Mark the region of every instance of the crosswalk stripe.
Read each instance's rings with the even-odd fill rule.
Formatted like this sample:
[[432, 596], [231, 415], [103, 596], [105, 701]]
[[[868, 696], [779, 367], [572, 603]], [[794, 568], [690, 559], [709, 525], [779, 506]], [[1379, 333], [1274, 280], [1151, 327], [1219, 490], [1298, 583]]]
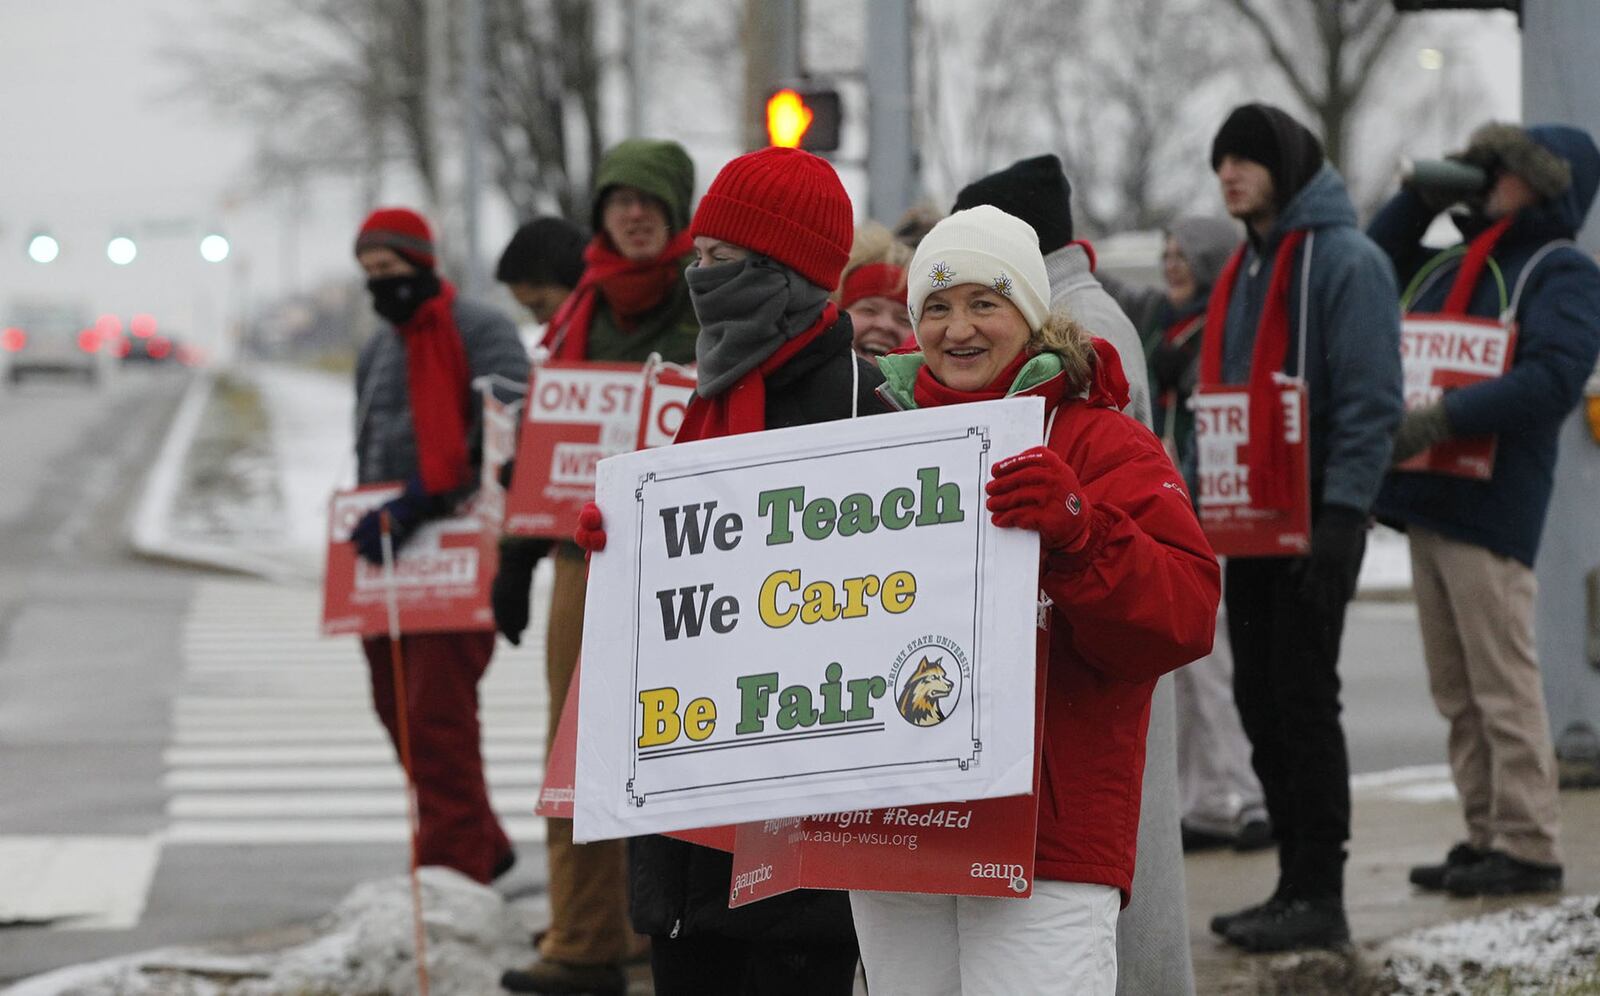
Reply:
[[[321, 597], [315, 589], [251, 581], [213, 580], [199, 585], [179, 640], [185, 665], [181, 689], [173, 704], [170, 741], [163, 754], [168, 824], [162, 840], [169, 844], [321, 844], [405, 841], [408, 835], [403, 774], [371, 704], [367, 663], [355, 638], [323, 638], [316, 629]], [[501, 646], [479, 689], [485, 773], [493, 804], [510, 835], [521, 840], [543, 840], [543, 821], [531, 816], [543, 769], [547, 692], [542, 656], [546, 574], [541, 573], [535, 595], [535, 617], [520, 650]]]
[[[327, 817], [405, 816], [407, 812], [405, 793], [397, 789], [390, 790], [319, 792], [312, 791], [225, 793], [197, 793], [174, 797], [165, 808], [169, 816], [186, 819]], [[505, 788], [491, 793], [496, 810], [525, 815], [532, 812], [537, 798], [537, 790]]]
[[[271, 821], [242, 821], [222, 820], [174, 822], [164, 836], [167, 843], [194, 844], [318, 844], [341, 843], [399, 843], [409, 840], [408, 824], [403, 817], [362, 819], [357, 818]], [[544, 837], [544, 821], [531, 816], [515, 817], [502, 816], [502, 823], [508, 835], [519, 841], [542, 841]]]
[[[384, 743], [368, 745], [268, 746], [256, 745], [245, 747], [172, 747], [164, 751], [164, 762], [173, 767], [286, 765], [392, 764], [395, 755], [392, 746]], [[486, 761], [495, 766], [502, 764], [537, 764], [543, 761], [543, 743], [530, 740], [511, 742], [501, 740], [485, 745], [482, 752]]]

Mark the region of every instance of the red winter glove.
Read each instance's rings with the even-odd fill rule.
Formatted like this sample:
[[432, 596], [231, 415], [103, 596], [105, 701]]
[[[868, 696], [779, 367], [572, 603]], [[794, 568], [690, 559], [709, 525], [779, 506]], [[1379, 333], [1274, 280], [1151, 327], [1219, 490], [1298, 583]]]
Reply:
[[580, 513], [578, 524], [573, 537], [575, 542], [589, 554], [601, 551], [605, 548], [607, 539], [603, 524], [603, 518], [600, 508], [593, 502], [589, 502]]
[[1092, 507], [1082, 496], [1077, 474], [1054, 451], [1044, 446], [1037, 446], [995, 464], [986, 490], [989, 496], [986, 503], [995, 525], [1008, 528], [1022, 528], [1036, 530], [1046, 551], [1073, 553], [1080, 551], [1088, 540]]

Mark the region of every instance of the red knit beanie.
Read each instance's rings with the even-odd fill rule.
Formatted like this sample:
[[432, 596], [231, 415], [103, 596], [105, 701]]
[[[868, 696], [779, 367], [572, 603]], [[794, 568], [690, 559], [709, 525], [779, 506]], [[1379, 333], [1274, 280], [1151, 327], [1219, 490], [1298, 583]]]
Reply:
[[417, 212], [404, 208], [381, 208], [372, 212], [361, 226], [355, 245], [355, 254], [374, 248], [386, 248], [392, 250], [414, 265], [430, 269], [436, 266], [435, 250], [430, 228], [426, 220]]
[[799, 149], [770, 147], [735, 158], [724, 166], [701, 199], [690, 226], [690, 234], [718, 239], [769, 257], [789, 267], [820, 287], [833, 291], [847, 261], [853, 237], [853, 207], [832, 165], [819, 157]]

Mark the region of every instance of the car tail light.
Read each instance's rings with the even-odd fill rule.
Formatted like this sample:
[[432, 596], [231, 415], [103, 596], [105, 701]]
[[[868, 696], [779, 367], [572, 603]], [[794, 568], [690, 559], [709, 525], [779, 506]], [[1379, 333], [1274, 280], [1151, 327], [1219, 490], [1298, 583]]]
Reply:
[[132, 316], [129, 322], [129, 328], [133, 335], [140, 338], [148, 338], [155, 334], [157, 327], [157, 323], [154, 317], [145, 313], [140, 313]]
[[131, 353], [131, 341], [125, 336], [119, 335], [112, 340], [111, 353], [118, 358], [125, 358]]
[[0, 334], [0, 347], [9, 352], [18, 352], [25, 347], [27, 340], [26, 334], [22, 329], [14, 327], [6, 327]]
[[153, 360], [163, 360], [170, 354], [172, 347], [171, 341], [162, 336], [157, 335], [151, 337], [147, 342], [147, 353]]
[[101, 343], [99, 333], [93, 328], [86, 328], [79, 332], [77, 342], [79, 349], [86, 353], [94, 353], [98, 351]]

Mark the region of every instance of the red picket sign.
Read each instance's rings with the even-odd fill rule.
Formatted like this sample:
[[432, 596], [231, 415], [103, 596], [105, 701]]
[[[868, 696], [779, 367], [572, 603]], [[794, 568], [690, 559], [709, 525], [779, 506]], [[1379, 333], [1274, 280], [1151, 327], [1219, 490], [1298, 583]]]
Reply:
[[[552, 745], [546, 760], [545, 773], [534, 812], [540, 817], [573, 819], [574, 790], [578, 732], [578, 710], [580, 661], [574, 671]], [[671, 837], [729, 852], [734, 850], [734, 827], [723, 826], [668, 833]]]
[[[488, 594], [497, 565], [498, 550], [495, 529], [484, 526], [488, 506], [474, 501], [465, 512], [423, 524], [395, 554], [394, 577], [402, 632], [493, 631], [494, 625]], [[401, 483], [382, 483], [334, 493], [330, 505], [322, 630], [325, 635], [351, 634], [376, 635], [388, 633], [384, 569], [360, 558], [350, 540], [351, 531], [363, 515], [402, 493]]]
[[646, 399], [643, 408], [639, 436], [639, 449], [671, 445], [679, 429], [696, 385], [696, 379], [692, 370], [672, 364], [659, 364], [648, 369]]
[[1286, 508], [1266, 508], [1251, 495], [1246, 454], [1249, 429], [1249, 394], [1244, 388], [1199, 386], [1191, 397], [1199, 465], [1200, 523], [1217, 556], [1249, 557], [1300, 556], [1310, 552], [1310, 516], [1308, 394], [1303, 382], [1284, 383], [1280, 396], [1285, 407], [1284, 427], [1290, 465], [1284, 468], [1291, 495]]
[[[1488, 319], [1436, 314], [1405, 315], [1402, 322], [1401, 350], [1406, 410], [1414, 410], [1437, 402], [1445, 391], [1499, 377], [1511, 367], [1516, 337], [1513, 324]], [[1396, 470], [1435, 473], [1477, 480], [1492, 478], [1496, 449], [1496, 436], [1451, 438], [1398, 465]]]
[[728, 905], [735, 908], [798, 889], [834, 889], [1014, 898], [1030, 897], [1034, 882], [1048, 653], [1048, 601], [1041, 600], [1036, 648], [1036, 704], [1033, 791], [1030, 795], [847, 812], [738, 825]]
[[583, 506], [594, 498], [595, 466], [604, 457], [636, 450], [645, 390], [643, 370], [639, 365], [603, 363], [550, 362], [532, 368], [513, 479], [507, 502], [505, 528], [508, 534], [563, 539], [571, 538]]

